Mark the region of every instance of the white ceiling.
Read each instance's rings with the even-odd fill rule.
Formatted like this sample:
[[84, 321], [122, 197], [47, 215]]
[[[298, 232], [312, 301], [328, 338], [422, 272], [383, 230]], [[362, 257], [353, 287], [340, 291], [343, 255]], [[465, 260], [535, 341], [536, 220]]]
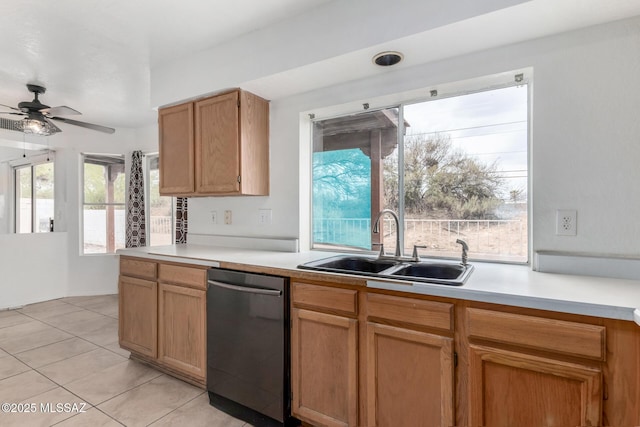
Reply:
[[150, 67], [214, 45], [290, 17], [328, 1], [324, 0], [235, 0], [231, 1], [209, 0], [22, 0], [0, 2], [0, 103], [14, 106], [21, 101], [33, 99], [24, 84], [37, 81], [48, 89], [41, 101], [50, 106], [66, 105], [81, 111], [84, 115], [76, 119], [117, 127], [132, 127], [155, 121], [155, 114], [149, 107], [149, 77]]
[[[33, 82], [47, 86], [47, 92], [40, 100], [51, 106], [66, 105], [85, 113], [76, 119], [116, 127], [135, 127], [154, 123], [157, 117], [150, 104], [150, 73], [152, 69], [221, 45], [244, 35], [313, 13], [312, 9], [338, 3], [346, 8], [353, 5], [352, 0], [238, 0], [231, 1], [175, 0], [21, 0], [0, 2], [0, 103], [11, 105], [33, 98], [24, 85]], [[405, 52], [406, 62], [401, 66], [410, 66], [447, 57], [633, 16], [640, 15], [640, 0], [531, 0], [518, 5], [382, 43], [371, 43], [370, 49], [360, 49], [276, 73], [267, 73], [252, 82], [254, 89], [271, 99], [344, 81], [365, 77], [373, 72], [371, 68], [354, 66], [359, 62], [370, 61], [370, 52], [388, 46]], [[309, 79], [311, 74], [325, 78]], [[436, 46], [428, 50], [423, 46]]]

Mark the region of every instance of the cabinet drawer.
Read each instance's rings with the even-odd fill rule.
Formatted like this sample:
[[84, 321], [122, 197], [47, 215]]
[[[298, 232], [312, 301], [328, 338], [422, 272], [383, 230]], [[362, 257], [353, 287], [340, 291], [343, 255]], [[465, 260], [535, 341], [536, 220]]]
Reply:
[[472, 308], [468, 308], [467, 313], [469, 337], [489, 340], [506, 344], [518, 345], [541, 350], [599, 360], [605, 360], [605, 327], [601, 326], [523, 315]]
[[154, 280], [156, 279], [157, 269], [157, 265], [155, 262], [134, 258], [120, 257], [120, 275], [130, 276]]
[[417, 325], [453, 331], [453, 304], [440, 302], [428, 301], [416, 299], [369, 293], [367, 296], [367, 314], [369, 318], [373, 317], [383, 319], [402, 322]]
[[178, 265], [164, 264], [159, 264], [159, 281], [164, 282], [188, 286], [204, 290], [206, 290], [206, 278], [207, 270], [191, 267]]
[[292, 299], [294, 304], [309, 308], [313, 308], [325, 311], [338, 312], [353, 315], [357, 315], [357, 291], [353, 290], [344, 289], [321, 286], [293, 282], [292, 287]]

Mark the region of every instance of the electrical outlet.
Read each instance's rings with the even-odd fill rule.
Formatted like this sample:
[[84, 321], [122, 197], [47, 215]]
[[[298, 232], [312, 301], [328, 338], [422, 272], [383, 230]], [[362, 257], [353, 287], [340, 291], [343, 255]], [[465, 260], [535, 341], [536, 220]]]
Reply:
[[213, 224], [217, 224], [217, 211], [211, 211], [211, 219]]
[[569, 236], [577, 236], [577, 210], [557, 210], [556, 225], [556, 235]]
[[225, 210], [224, 215], [224, 223], [227, 225], [231, 225], [232, 223], [232, 211], [230, 210]]

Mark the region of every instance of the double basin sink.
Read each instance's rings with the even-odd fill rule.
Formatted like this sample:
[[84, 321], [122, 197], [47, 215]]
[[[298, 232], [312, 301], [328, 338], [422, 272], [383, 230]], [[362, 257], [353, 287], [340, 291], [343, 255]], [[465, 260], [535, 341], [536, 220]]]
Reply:
[[472, 265], [464, 265], [452, 262], [429, 260], [410, 261], [352, 255], [339, 255], [306, 263], [298, 266], [299, 268], [311, 270], [337, 273], [361, 275], [385, 279], [403, 280], [415, 282], [423, 282], [458, 286], [463, 285], [473, 269]]

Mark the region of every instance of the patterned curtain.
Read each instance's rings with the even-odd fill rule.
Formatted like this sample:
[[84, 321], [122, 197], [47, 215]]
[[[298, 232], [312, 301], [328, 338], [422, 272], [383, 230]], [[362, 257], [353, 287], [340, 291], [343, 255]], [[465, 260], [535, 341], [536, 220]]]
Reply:
[[143, 151], [133, 151], [132, 158], [131, 172], [129, 178], [129, 192], [127, 204], [126, 229], [126, 248], [146, 246], [146, 225], [145, 214], [144, 191], [144, 182], [142, 164]]
[[178, 244], [187, 243], [188, 219], [188, 207], [187, 198], [178, 197], [176, 200], [176, 225], [175, 223], [176, 236], [175, 243]]

